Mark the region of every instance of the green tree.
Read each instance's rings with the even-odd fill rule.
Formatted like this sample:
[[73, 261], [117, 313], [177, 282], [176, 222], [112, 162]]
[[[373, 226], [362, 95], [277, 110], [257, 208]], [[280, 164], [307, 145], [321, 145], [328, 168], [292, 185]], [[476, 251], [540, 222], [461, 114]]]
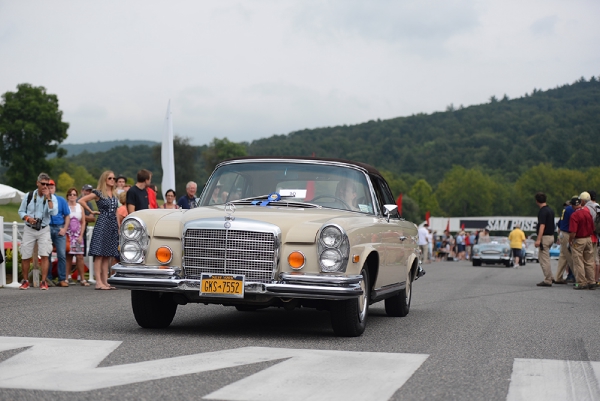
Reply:
[[416, 224], [420, 224], [423, 219], [420, 217], [421, 213], [418, 204], [412, 199], [408, 196], [404, 195], [402, 201], [402, 216], [403, 218]]
[[433, 192], [432, 187], [428, 184], [426, 180], [420, 179], [415, 183], [411, 189], [408, 194], [419, 206], [420, 214], [421, 219], [424, 219], [427, 211], [428, 211], [433, 215], [440, 215], [441, 213], [437, 199]]
[[494, 197], [497, 187], [495, 183], [491, 177], [483, 173], [478, 169], [466, 169], [460, 166], [455, 166], [445, 175], [443, 180], [439, 185], [436, 192], [436, 196], [440, 203], [442, 209], [451, 216], [488, 216], [493, 214], [493, 205]]
[[387, 170], [379, 170], [381, 174], [385, 179], [389, 186], [395, 198], [397, 198], [401, 193], [404, 194], [408, 191], [408, 186], [406, 182], [400, 177], [396, 174]]
[[[45, 156], [57, 151], [58, 145], [67, 138], [68, 123], [62, 121], [62, 113], [59, 109], [58, 99], [56, 95], [48, 94], [44, 87], [35, 87], [29, 84], [18, 84], [16, 92], [5, 92], [0, 103], [0, 158], [3, 165], [9, 167], [5, 174], [9, 184], [17, 188], [25, 190], [30, 189], [35, 183], [38, 174], [43, 171], [47, 171], [49, 166]], [[64, 155], [64, 151], [58, 154], [60, 156]]]
[[60, 174], [56, 183], [57, 189], [62, 192], [65, 192], [70, 188], [74, 186], [75, 180], [66, 172], [64, 172]]
[[564, 202], [574, 196], [589, 188], [590, 183], [585, 173], [577, 170], [559, 169], [555, 169], [549, 164], [540, 164], [526, 171], [517, 181], [515, 185], [521, 203], [527, 211], [529, 215], [537, 215], [538, 209], [534, 197], [537, 192], [542, 192], [546, 194], [548, 205], [556, 211], [561, 210]]
[[220, 162], [227, 159], [232, 158], [245, 156], [247, 155], [246, 148], [243, 144], [231, 142], [226, 138], [220, 139], [214, 138], [207, 148], [202, 154], [205, 164], [205, 169], [208, 174], [212, 173], [216, 165]]

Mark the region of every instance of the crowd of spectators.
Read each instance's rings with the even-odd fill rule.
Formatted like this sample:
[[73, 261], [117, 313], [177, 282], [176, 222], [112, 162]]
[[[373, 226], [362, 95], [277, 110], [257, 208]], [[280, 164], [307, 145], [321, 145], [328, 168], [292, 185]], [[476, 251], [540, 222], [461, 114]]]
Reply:
[[[127, 177], [121, 175], [117, 176], [111, 171], [103, 172], [95, 188], [89, 184], [82, 185], [80, 197], [77, 188], [69, 188], [66, 192], [67, 199], [55, 194], [55, 182], [45, 173], [40, 173], [36, 181], [37, 189], [26, 194], [21, 203], [19, 214], [25, 225], [21, 247], [23, 279], [19, 288], [25, 290], [30, 287], [29, 272], [36, 244], [41, 268], [40, 289], [46, 290], [51, 286], [67, 287], [76, 283], [72, 275], [73, 259], [75, 263], [77, 281], [83, 286], [90, 286], [85, 277], [84, 255], [92, 256], [94, 261], [95, 290], [109, 290], [116, 289], [107, 283], [110, 266], [119, 260], [118, 233], [121, 223], [126, 216], [134, 211], [159, 207], [156, 199], [157, 187], [151, 182], [152, 172], [142, 169], [137, 174], [137, 182], [134, 186], [127, 185]], [[186, 186], [186, 195], [175, 204], [176, 194], [174, 189], [167, 189], [166, 194], [166, 202], [160, 207], [169, 209], [188, 208], [195, 208], [197, 200], [196, 196], [197, 184], [190, 181]], [[50, 256], [56, 254], [56, 277], [54, 277]], [[87, 227], [92, 222], [94, 226], [90, 240], [86, 237]], [[93, 200], [98, 209], [94, 211]]]

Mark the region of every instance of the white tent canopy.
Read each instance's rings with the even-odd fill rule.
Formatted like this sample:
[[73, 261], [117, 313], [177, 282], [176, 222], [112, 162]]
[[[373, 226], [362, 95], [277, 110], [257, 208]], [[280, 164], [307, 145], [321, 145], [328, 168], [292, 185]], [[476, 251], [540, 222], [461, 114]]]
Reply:
[[0, 205], [3, 205], [11, 203], [21, 203], [25, 193], [19, 190], [4, 184], [0, 184]]

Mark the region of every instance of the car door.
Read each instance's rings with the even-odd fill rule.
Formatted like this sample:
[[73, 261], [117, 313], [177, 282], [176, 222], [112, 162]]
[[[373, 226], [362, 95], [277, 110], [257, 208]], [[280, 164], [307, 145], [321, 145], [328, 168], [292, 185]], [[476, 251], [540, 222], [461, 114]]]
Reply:
[[384, 214], [384, 204], [395, 204], [394, 198], [388, 185], [381, 177], [373, 176], [372, 181], [377, 199], [379, 211], [378, 222], [378, 226], [381, 231], [380, 237], [382, 242], [384, 255], [380, 255], [380, 271], [375, 288], [379, 288], [405, 281], [407, 273], [406, 268], [410, 245], [414, 240], [410, 232], [410, 227], [414, 225], [401, 219], [401, 216], [397, 213], [393, 213], [388, 220]]

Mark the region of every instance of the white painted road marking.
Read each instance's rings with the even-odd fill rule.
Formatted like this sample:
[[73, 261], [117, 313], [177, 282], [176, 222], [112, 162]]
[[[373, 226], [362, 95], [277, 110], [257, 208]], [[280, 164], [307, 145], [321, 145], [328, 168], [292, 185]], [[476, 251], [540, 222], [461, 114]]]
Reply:
[[[50, 388], [56, 391], [86, 391], [226, 368], [267, 361], [288, 359], [267, 369], [207, 395], [206, 399], [239, 400], [278, 400], [282, 401], [307, 400], [345, 400], [388, 400], [427, 359], [428, 355], [389, 353], [333, 351], [251, 347], [205, 353], [123, 365], [98, 368], [98, 364], [122, 343], [117, 341], [78, 340], [10, 337], [0, 337], [0, 351], [22, 348], [28, 349], [0, 363], [0, 388], [36, 389], [43, 390]], [[71, 375], [77, 373], [78, 380], [73, 380]]]
[[513, 368], [507, 401], [523, 401], [542, 400], [546, 401], [585, 400], [600, 400], [600, 362], [545, 360], [523, 359], [514, 359]]

